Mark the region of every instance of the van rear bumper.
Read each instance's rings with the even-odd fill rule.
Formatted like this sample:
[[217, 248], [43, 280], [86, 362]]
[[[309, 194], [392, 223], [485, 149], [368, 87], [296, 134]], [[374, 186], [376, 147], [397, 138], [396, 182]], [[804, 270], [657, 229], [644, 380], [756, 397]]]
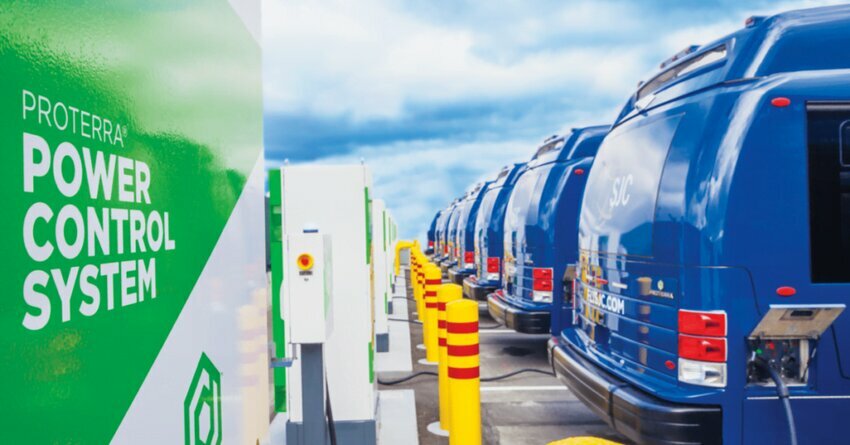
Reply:
[[508, 327], [520, 333], [533, 334], [542, 334], [550, 332], [551, 322], [551, 313], [548, 311], [527, 311], [516, 307], [507, 302], [498, 292], [487, 295], [487, 300], [489, 313], [494, 319]]
[[464, 297], [480, 301], [486, 301], [489, 294], [495, 292], [498, 288], [494, 286], [481, 285], [475, 276], [470, 276], [463, 280], [463, 293]]
[[463, 270], [459, 269], [456, 267], [448, 270], [448, 277], [450, 282], [459, 285], [463, 285], [464, 279], [473, 274], [471, 271]]
[[583, 358], [568, 345], [553, 339], [549, 343], [549, 358], [556, 376], [587, 406], [620, 433], [637, 443], [665, 445], [700, 444], [722, 444], [722, 409], [718, 406], [682, 404], [666, 401], [650, 395], [615, 377], [600, 367]]
[[452, 265], [452, 264], [451, 260], [447, 259], [443, 259], [439, 264], [443, 278], [447, 278], [447, 274], [449, 269]]

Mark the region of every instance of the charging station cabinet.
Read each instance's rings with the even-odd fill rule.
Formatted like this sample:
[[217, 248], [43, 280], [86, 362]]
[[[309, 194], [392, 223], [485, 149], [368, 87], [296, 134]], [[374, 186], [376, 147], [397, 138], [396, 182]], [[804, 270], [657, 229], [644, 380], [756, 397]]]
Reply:
[[331, 237], [314, 230], [305, 230], [304, 233], [289, 234], [284, 237], [283, 257], [284, 279], [282, 285], [281, 317], [287, 320], [285, 333], [288, 340], [285, 349], [293, 364], [288, 370], [287, 404], [289, 412], [286, 428], [286, 442], [295, 445], [329, 443], [326, 415], [325, 399], [327, 390], [325, 379], [326, 372], [325, 347], [333, 331], [333, 293]]
[[[374, 358], [372, 297], [370, 287], [370, 271], [372, 260], [372, 236], [370, 199], [371, 175], [365, 164], [349, 165], [288, 165], [281, 168], [279, 178], [281, 221], [284, 243], [282, 248], [286, 253], [290, 248], [288, 235], [303, 233], [305, 228], [316, 228], [320, 234], [331, 236], [333, 253], [329, 263], [333, 270], [330, 280], [333, 296], [329, 309], [333, 322], [333, 328], [324, 344], [324, 365], [327, 375], [327, 385], [338, 443], [375, 444], [377, 439], [377, 389], [373, 363]], [[298, 391], [301, 383], [301, 363], [296, 359], [287, 371], [287, 394]], [[302, 421], [300, 408], [294, 403], [288, 405], [289, 419], [295, 422]], [[284, 289], [290, 280], [297, 280], [298, 274], [287, 266], [282, 282]], [[284, 309], [283, 322], [287, 327], [304, 320], [294, 320]], [[286, 344], [292, 345], [293, 337], [287, 337]]]
[[387, 259], [387, 248], [389, 240], [387, 227], [388, 219], [384, 201], [376, 198], [372, 203], [372, 216], [371, 221], [372, 225], [373, 241], [372, 281], [375, 334], [375, 347], [377, 352], [388, 352], [389, 346], [388, 310], [391, 294], [389, 287], [389, 271]]
[[[281, 317], [287, 319], [286, 334], [290, 344], [324, 344], [329, 338], [333, 328], [333, 300], [332, 257], [330, 236], [316, 232], [287, 235], [284, 245], [286, 250], [284, 257], [285, 276], [290, 278], [283, 281], [283, 301]], [[284, 317], [285, 314], [292, 314], [292, 317]]]

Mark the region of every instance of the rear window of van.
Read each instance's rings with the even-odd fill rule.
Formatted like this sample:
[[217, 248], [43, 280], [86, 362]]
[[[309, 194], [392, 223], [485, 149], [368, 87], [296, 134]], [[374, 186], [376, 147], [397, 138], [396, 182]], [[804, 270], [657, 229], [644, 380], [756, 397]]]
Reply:
[[582, 209], [579, 238], [582, 249], [627, 255], [652, 256], [653, 243], [652, 234], [658, 191], [670, 145], [683, 114], [651, 116], [645, 119], [633, 120], [613, 130], [604, 140], [599, 150], [586, 186]]

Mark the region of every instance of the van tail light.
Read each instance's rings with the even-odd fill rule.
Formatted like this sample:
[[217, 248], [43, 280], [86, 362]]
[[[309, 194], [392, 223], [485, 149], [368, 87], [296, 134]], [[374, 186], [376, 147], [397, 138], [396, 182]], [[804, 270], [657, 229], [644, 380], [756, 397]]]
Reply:
[[700, 312], [700, 311], [679, 310], [678, 315], [678, 326], [680, 334], [685, 334], [701, 336], [724, 337], [727, 335], [727, 317], [725, 312], [721, 311]]
[[701, 311], [679, 310], [678, 315], [678, 350], [679, 360], [678, 379], [683, 382], [696, 385], [714, 387], [726, 387], [726, 364], [728, 352], [727, 341], [727, 314], [723, 311]]
[[551, 268], [534, 268], [532, 273], [533, 281], [533, 287], [532, 298], [534, 301], [547, 303], [552, 301], [553, 279], [553, 272]]
[[727, 378], [727, 367], [726, 363], [718, 363], [695, 361], [682, 358], [678, 359], [678, 380], [683, 382], [701, 386], [716, 387], [725, 387]]
[[434, 241], [429, 240], [428, 243], [428, 248], [433, 248], [434, 246]]
[[727, 353], [727, 345], [726, 338], [699, 337], [684, 335], [679, 335], [678, 340], [678, 352], [680, 357], [693, 360], [722, 363], [726, 361]]
[[487, 260], [487, 272], [490, 273], [498, 273], [500, 268], [500, 259], [497, 257], [488, 257]]
[[535, 279], [533, 283], [533, 290], [542, 291], [552, 291], [553, 286], [552, 284], [552, 280], [540, 279]]
[[465, 251], [464, 254], [464, 266], [467, 267], [473, 267], [474, 265], [474, 252], [472, 251]]
[[552, 268], [533, 268], [533, 277], [535, 280], [540, 279], [547, 279], [551, 280], [553, 276], [553, 272]]

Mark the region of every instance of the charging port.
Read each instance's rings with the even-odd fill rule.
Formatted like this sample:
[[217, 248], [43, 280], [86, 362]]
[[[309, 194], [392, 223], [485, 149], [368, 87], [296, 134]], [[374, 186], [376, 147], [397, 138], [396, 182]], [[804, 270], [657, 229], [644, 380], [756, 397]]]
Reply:
[[[749, 339], [750, 356], [763, 361], [767, 366], [776, 371], [784, 383], [789, 386], [806, 384], [809, 344], [809, 340], [793, 339], [778, 340], [770, 339]], [[749, 367], [748, 372], [748, 384], [772, 385], [773, 381], [767, 370], [762, 367]]]

